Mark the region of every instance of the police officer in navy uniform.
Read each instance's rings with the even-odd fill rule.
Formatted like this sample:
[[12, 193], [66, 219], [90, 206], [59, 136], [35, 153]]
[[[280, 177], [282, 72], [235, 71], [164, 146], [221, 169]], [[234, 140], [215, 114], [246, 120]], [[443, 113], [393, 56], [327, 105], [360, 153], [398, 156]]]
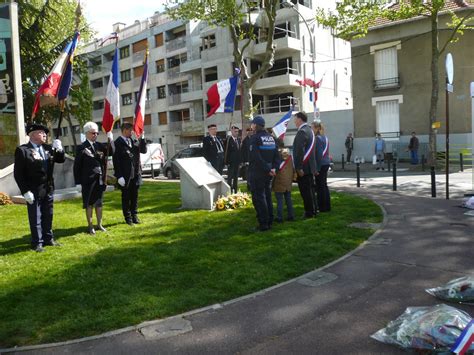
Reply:
[[228, 174], [227, 182], [230, 187], [232, 192], [236, 193], [238, 188], [238, 181], [239, 169], [241, 161], [241, 146], [242, 146], [240, 138], [238, 137], [239, 131], [239, 127], [233, 125], [231, 128], [231, 136], [227, 137], [225, 157], [225, 162], [228, 166], [227, 176]]
[[217, 127], [214, 123], [207, 126], [209, 135], [208, 135], [203, 138], [203, 154], [205, 159], [210, 162], [214, 169], [218, 171], [222, 175], [224, 163], [224, 145], [221, 139], [216, 135], [217, 131]]
[[252, 122], [252, 128], [256, 134], [251, 136], [249, 144], [249, 160], [248, 179], [250, 186], [252, 195], [252, 199], [257, 215], [257, 219], [259, 224], [258, 231], [265, 231], [270, 229], [273, 221], [273, 208], [271, 190], [271, 182], [279, 166], [280, 160], [276, 143], [273, 137], [264, 129], [265, 122], [262, 116], [256, 116]]
[[19, 188], [27, 204], [28, 216], [31, 234], [31, 248], [37, 252], [44, 252], [43, 246], [60, 246], [54, 239], [52, 230], [53, 210], [53, 200], [54, 186], [53, 171], [54, 163], [62, 163], [66, 160], [60, 139], [55, 139], [52, 145], [45, 144], [50, 129], [41, 124], [31, 123], [26, 128], [26, 132], [30, 139], [29, 143], [17, 147], [15, 152], [14, 177]]
[[143, 136], [138, 140], [132, 137], [133, 124], [124, 122], [121, 126], [122, 135], [115, 140], [115, 151], [113, 155], [114, 174], [122, 192], [122, 209], [125, 221], [130, 226], [141, 223], [138, 217], [138, 192], [139, 188], [142, 183], [140, 157], [140, 153], [145, 154], [147, 150], [146, 142]]

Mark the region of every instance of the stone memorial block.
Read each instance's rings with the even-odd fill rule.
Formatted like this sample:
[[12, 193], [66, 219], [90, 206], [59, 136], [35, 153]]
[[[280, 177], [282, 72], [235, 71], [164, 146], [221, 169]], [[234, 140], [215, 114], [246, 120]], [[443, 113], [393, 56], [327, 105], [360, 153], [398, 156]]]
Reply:
[[230, 192], [230, 188], [223, 177], [219, 174], [205, 158], [201, 157], [194, 157], [196, 158], [177, 159], [176, 162], [180, 170], [181, 192], [182, 208], [189, 209], [203, 209], [212, 210], [214, 203], [220, 195], [226, 195]]

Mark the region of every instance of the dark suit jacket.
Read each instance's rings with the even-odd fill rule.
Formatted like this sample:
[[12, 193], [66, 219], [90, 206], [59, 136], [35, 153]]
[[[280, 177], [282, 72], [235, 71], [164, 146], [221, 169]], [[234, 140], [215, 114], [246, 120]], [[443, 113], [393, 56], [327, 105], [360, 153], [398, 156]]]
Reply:
[[33, 192], [36, 195], [43, 197], [54, 191], [53, 166], [53, 162], [62, 163], [65, 161], [65, 155], [64, 151], [56, 151], [52, 149], [51, 145], [45, 144], [42, 145], [45, 155], [46, 162], [44, 161], [36, 150], [31, 142], [29, 142], [16, 148], [15, 154], [14, 173], [14, 177], [21, 192], [23, 194], [29, 191]]
[[[203, 138], [203, 154], [205, 159], [212, 163], [213, 162], [217, 161], [218, 155], [218, 148], [217, 144], [210, 135], [208, 135]], [[217, 139], [220, 143], [223, 149], [224, 149], [224, 145], [222, 141], [219, 137], [216, 136], [216, 141]]]
[[240, 138], [236, 138], [238, 143], [237, 145], [233, 137], [229, 137], [227, 138], [226, 147], [226, 151], [225, 155], [226, 159], [225, 164], [232, 165], [236, 165], [240, 164], [241, 160], [241, 142]]
[[143, 139], [138, 140], [131, 137], [132, 143], [131, 149], [120, 135], [115, 141], [115, 151], [113, 155], [114, 175], [117, 179], [123, 177], [127, 185], [129, 184], [130, 180], [136, 177], [141, 178], [140, 153], [146, 153], [147, 151], [146, 141]]
[[111, 142], [110, 148], [108, 154], [106, 154], [107, 150], [107, 145], [99, 142], [95, 142], [92, 149], [90, 142], [87, 140], [77, 147], [75, 160], [74, 163], [74, 178], [76, 184], [90, 184], [98, 179], [99, 176], [103, 176], [106, 172], [105, 167], [106, 167], [105, 158], [106, 155], [113, 155], [114, 149], [114, 142]]
[[251, 136], [247, 135], [242, 142], [241, 147], [241, 154], [242, 162], [247, 163], [249, 160], [249, 151], [250, 141], [250, 137]]
[[[303, 162], [305, 154], [311, 145], [313, 138], [313, 134], [310, 125], [303, 125], [298, 131], [295, 137], [293, 145], [293, 155], [295, 170], [303, 170], [304, 174], [307, 175], [315, 174], [317, 170], [316, 168], [315, 149], [314, 145], [311, 151], [307, 162]], [[314, 144], [316, 143], [314, 139]]]

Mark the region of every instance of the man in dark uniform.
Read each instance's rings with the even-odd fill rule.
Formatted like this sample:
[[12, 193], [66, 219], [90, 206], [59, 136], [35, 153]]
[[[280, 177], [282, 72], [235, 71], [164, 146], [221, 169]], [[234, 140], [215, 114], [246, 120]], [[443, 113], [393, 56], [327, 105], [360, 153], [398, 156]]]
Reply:
[[250, 187], [248, 181], [248, 174], [249, 156], [250, 138], [253, 134], [254, 133], [251, 127], [248, 127], [246, 130], [247, 135], [246, 136], [242, 141], [241, 150], [242, 165], [242, 169], [243, 171], [242, 176], [247, 182], [247, 187], [248, 191], [250, 191]]
[[64, 163], [65, 157], [61, 142], [58, 138], [54, 140], [52, 146], [45, 143], [49, 129], [43, 125], [32, 123], [26, 127], [26, 132], [30, 138], [30, 142], [17, 147], [15, 152], [14, 177], [19, 188], [27, 204], [28, 216], [31, 234], [31, 248], [38, 252], [44, 252], [43, 246], [60, 246], [54, 239], [52, 230], [53, 210], [53, 202], [54, 184], [53, 173], [54, 163]]
[[232, 192], [236, 193], [238, 189], [238, 177], [239, 169], [241, 161], [241, 141], [238, 136], [239, 132], [239, 128], [236, 126], [231, 126], [231, 136], [227, 137], [225, 157], [225, 162], [228, 166], [227, 174], [228, 174], [227, 182], [230, 187]]
[[132, 137], [133, 124], [128, 123], [123, 123], [121, 126], [122, 135], [115, 140], [115, 151], [113, 155], [114, 174], [122, 192], [122, 208], [124, 217], [127, 224], [131, 225], [140, 223], [138, 216], [138, 193], [139, 187], [142, 183], [140, 157], [140, 153], [145, 154], [147, 150], [146, 142], [143, 136], [138, 140]]
[[297, 181], [300, 193], [302, 197], [305, 211], [303, 218], [311, 218], [315, 216], [317, 208], [314, 204], [314, 188], [313, 184], [314, 174], [317, 172], [315, 154], [315, 137], [312, 129], [308, 126], [306, 113], [298, 112], [294, 116], [294, 121], [298, 130], [293, 142], [293, 153], [294, 165], [297, 176]]
[[[108, 144], [97, 142], [97, 138], [99, 133], [97, 124], [93, 122], [87, 122], [84, 126], [84, 132], [86, 139], [77, 149], [74, 164], [74, 176], [76, 185], [81, 189], [83, 201], [83, 208], [86, 209], [86, 217], [88, 225], [88, 233], [95, 236], [95, 230], [92, 222], [93, 208], [95, 207], [97, 222], [96, 229], [100, 231], [106, 231], [102, 224], [102, 200], [103, 194], [106, 189], [106, 182], [107, 166], [106, 157], [113, 155], [114, 149], [114, 143]], [[113, 138], [112, 132], [108, 132], [107, 136], [112, 142]]]
[[224, 146], [222, 140], [216, 136], [217, 130], [217, 126], [214, 124], [209, 124], [208, 129], [209, 135], [203, 138], [203, 150], [204, 158], [211, 163], [212, 167], [213, 166], [221, 175], [223, 171], [224, 159]]
[[253, 204], [257, 214], [257, 219], [259, 223], [258, 230], [263, 231], [269, 230], [273, 222], [273, 207], [271, 193], [271, 185], [272, 177], [276, 176], [276, 171], [280, 163], [278, 151], [276, 143], [273, 137], [264, 129], [265, 125], [265, 120], [260, 116], [256, 116], [252, 122], [252, 128], [255, 133], [250, 139], [248, 180], [250, 185]]

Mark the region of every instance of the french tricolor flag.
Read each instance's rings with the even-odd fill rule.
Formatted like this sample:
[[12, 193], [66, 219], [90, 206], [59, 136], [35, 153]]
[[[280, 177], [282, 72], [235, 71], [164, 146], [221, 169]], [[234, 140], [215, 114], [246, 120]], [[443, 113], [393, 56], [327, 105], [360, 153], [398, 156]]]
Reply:
[[145, 61], [143, 71], [137, 103], [135, 110], [135, 119], [133, 129], [137, 137], [139, 137], [143, 134], [144, 128], [145, 107], [146, 93], [147, 89], [148, 71], [148, 50], [145, 55]]
[[106, 133], [111, 131], [115, 122], [120, 116], [119, 86], [119, 78], [118, 55], [118, 48], [115, 48], [115, 50], [112, 67], [106, 93], [104, 105], [104, 110], [102, 124], [102, 128]]
[[273, 132], [275, 136], [279, 139], [283, 139], [287, 130], [287, 127], [289, 122], [291, 118], [294, 107], [292, 106], [288, 112], [280, 119], [272, 129]]
[[35, 96], [35, 100], [32, 113], [32, 118], [35, 117], [40, 107], [50, 105], [54, 105], [58, 103], [58, 99], [65, 100], [68, 95], [72, 78], [72, 60], [79, 38], [79, 32], [76, 32], [73, 38], [64, 49], [56, 61], [51, 71], [43, 83], [39, 88]]
[[237, 88], [238, 80], [239, 76], [237, 74], [232, 77], [226, 80], [220, 81], [211, 86], [207, 92], [208, 102], [210, 109], [207, 115], [208, 118], [217, 112], [234, 112], [234, 105]]
[[469, 349], [471, 345], [474, 341], [474, 320], [471, 320], [464, 329], [456, 341], [454, 345], [451, 350], [454, 354], [464, 355]]

